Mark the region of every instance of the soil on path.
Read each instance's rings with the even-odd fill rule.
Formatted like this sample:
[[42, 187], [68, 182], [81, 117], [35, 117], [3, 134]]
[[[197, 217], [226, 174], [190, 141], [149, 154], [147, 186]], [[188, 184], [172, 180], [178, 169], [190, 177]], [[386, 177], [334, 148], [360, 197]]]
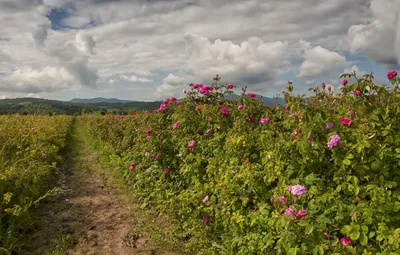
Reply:
[[149, 234], [134, 228], [137, 221], [134, 214], [123, 202], [123, 195], [114, 187], [110, 183], [106, 169], [100, 167], [96, 160], [95, 154], [90, 149], [82, 129], [75, 124], [71, 135], [70, 150], [66, 157], [66, 162], [63, 167], [59, 185], [66, 191], [48, 201], [39, 209], [40, 221], [34, 235], [28, 240], [29, 244], [25, 247], [21, 254], [30, 254], [34, 255], [45, 254], [99, 254], [103, 255], [112, 254], [116, 255], [147, 254], [178, 254], [172, 252], [161, 250], [155, 247], [151, 242]]

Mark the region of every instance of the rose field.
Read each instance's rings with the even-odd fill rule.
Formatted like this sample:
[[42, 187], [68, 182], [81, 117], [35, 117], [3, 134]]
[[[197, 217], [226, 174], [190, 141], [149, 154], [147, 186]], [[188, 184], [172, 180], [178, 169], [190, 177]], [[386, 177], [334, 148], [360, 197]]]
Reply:
[[15, 242], [21, 238], [21, 229], [29, 225], [29, 210], [45, 196], [58, 191], [47, 188], [58, 172], [71, 123], [80, 127], [97, 143], [110, 170], [109, 174], [119, 176], [127, 190], [135, 196], [143, 209], [163, 218], [173, 230], [170, 237], [183, 245], [186, 254], [333, 254], [393, 255], [400, 254], [400, 95], [398, 72], [392, 71], [387, 74], [388, 85], [376, 85], [371, 74], [359, 77], [354, 73], [342, 75], [341, 93], [334, 93], [324, 83], [311, 90], [312, 96], [297, 96], [292, 93], [294, 84], [290, 81], [284, 95], [285, 105], [265, 106], [260, 97], [243, 87], [241, 96], [233, 97], [234, 84], [224, 84], [217, 74], [212, 85], [190, 84], [183, 99], [167, 98], [155, 112], [134, 112], [126, 116], [91, 114], [76, 117], [76, 121], [66, 116], [2, 116], [0, 126], [0, 164], [2, 168], [0, 181], [1, 209], [0, 248], [11, 251]]
[[0, 194], [1, 198], [0, 209], [0, 255], [8, 249], [12, 250], [17, 243], [17, 238], [21, 238], [25, 230], [30, 227], [30, 210], [43, 199], [58, 191], [49, 186], [50, 182], [54, 181], [59, 171], [58, 166], [62, 161], [62, 151], [66, 144], [67, 134], [73, 118], [69, 116], [18, 116], [0, 116]]
[[[355, 73], [342, 75], [342, 93], [333, 94], [323, 83], [312, 91], [316, 94], [307, 98], [292, 95], [292, 81], [283, 96], [287, 105], [267, 107], [252, 93], [243, 88], [243, 96], [232, 101], [224, 99], [233, 92], [234, 84], [221, 84], [220, 77], [216, 76], [213, 85], [191, 84], [185, 99], [167, 98], [154, 113], [139, 113], [128, 116], [103, 116], [87, 115], [83, 117], [84, 122], [93, 135], [109, 143], [115, 152], [112, 162], [133, 192], [137, 193], [146, 208], [163, 214], [173, 222], [175, 238], [185, 240], [187, 248], [202, 254], [400, 254], [400, 160], [400, 99], [397, 72], [388, 72], [389, 86], [374, 85], [372, 74], [357, 78]], [[348, 84], [348, 80], [355, 80], [354, 84]]]

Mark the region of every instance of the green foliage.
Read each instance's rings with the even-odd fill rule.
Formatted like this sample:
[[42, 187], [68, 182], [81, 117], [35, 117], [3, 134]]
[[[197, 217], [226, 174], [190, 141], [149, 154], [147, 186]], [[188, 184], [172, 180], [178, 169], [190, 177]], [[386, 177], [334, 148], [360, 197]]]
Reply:
[[65, 146], [68, 131], [73, 117], [61, 116], [0, 116], [0, 211], [0, 251], [8, 250], [14, 251], [17, 245], [18, 238], [22, 236], [25, 230], [30, 224], [29, 209], [33, 206], [37, 205], [41, 200], [57, 192], [59, 190], [50, 188], [49, 182], [54, 182], [58, 170], [57, 165], [62, 162], [61, 151]]
[[[193, 83], [187, 97], [181, 104], [169, 100], [166, 105], [167, 109], [152, 113], [139, 113], [132, 117], [86, 115], [83, 120], [94, 136], [110, 142], [119, 158], [120, 173], [129, 185], [141, 196], [144, 206], [166, 214], [176, 222], [176, 237], [187, 241], [188, 249], [202, 254], [400, 254], [400, 160], [400, 103], [399, 88], [374, 85], [371, 74], [358, 79], [353, 73], [343, 76], [357, 79], [356, 83], [342, 87], [341, 94], [334, 94], [324, 87], [314, 89], [316, 95], [306, 98], [292, 95], [292, 84], [284, 94], [286, 106], [266, 107], [260, 99], [249, 97], [244, 87], [243, 96], [234, 101], [224, 100], [232, 91], [217, 83], [220, 78], [216, 76], [212, 92], [201, 94]], [[307, 194], [293, 196], [287, 187], [300, 184], [307, 188]], [[307, 214], [303, 217], [284, 214], [291, 207], [296, 215], [303, 208]], [[339, 135], [341, 139], [339, 143], [329, 143], [332, 135]], [[224, 107], [229, 109], [229, 115], [222, 115], [220, 111]], [[189, 140], [196, 140], [196, 145], [191, 149], [188, 145]], [[270, 122], [261, 124], [259, 119], [267, 117]], [[131, 163], [137, 163], [139, 167], [128, 170]], [[328, 122], [334, 123], [332, 129], [325, 128]], [[179, 127], [172, 129], [175, 122], [180, 122]], [[245, 105], [244, 110], [238, 110], [238, 105]], [[361, 91], [357, 96], [352, 95], [355, 90]], [[341, 238], [349, 238], [347, 243]], [[285, 196], [286, 201], [279, 197]]]

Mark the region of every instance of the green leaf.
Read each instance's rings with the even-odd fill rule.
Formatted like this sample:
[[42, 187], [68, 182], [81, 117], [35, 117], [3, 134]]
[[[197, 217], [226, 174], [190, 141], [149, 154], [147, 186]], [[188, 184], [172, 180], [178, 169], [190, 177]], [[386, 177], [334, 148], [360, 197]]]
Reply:
[[351, 161], [350, 160], [346, 158], [346, 159], [343, 160], [343, 164], [346, 165], [351, 165]]
[[346, 158], [349, 159], [353, 159], [354, 157], [354, 155], [350, 153], [346, 155]]
[[368, 239], [367, 235], [363, 233], [363, 234], [360, 235], [360, 243], [365, 246], [366, 245], [368, 244]]
[[371, 231], [368, 236], [370, 237], [368, 238], [371, 238], [375, 236], [375, 232], [373, 231]]
[[314, 228], [314, 226], [310, 224], [310, 225], [307, 226], [305, 230], [305, 234], [308, 235], [312, 233]]
[[341, 230], [341, 233], [344, 234], [346, 234], [350, 232], [351, 230], [352, 232], [352, 227], [349, 225], [344, 226]]
[[350, 233], [349, 237], [354, 241], [358, 240], [360, 236], [360, 232], [358, 230], [354, 230]]

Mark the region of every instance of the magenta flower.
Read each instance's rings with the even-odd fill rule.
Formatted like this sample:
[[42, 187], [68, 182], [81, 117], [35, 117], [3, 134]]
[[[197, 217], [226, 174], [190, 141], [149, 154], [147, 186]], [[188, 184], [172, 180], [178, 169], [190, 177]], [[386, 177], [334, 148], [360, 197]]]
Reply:
[[209, 217], [205, 217], [203, 221], [204, 225], [206, 225], [206, 226], [210, 224], [210, 218]]
[[[301, 185], [297, 184], [293, 186], [290, 186], [287, 188], [289, 189], [292, 195], [298, 196], [299, 195], [305, 194], [307, 191], [306, 187], [305, 187]], [[290, 187], [290, 189], [289, 188]]]
[[340, 120], [341, 124], [345, 125], [350, 126], [352, 121], [352, 118], [340, 118]]
[[188, 146], [191, 148], [195, 146], [196, 145], [196, 141], [195, 140], [191, 140], [188, 142]]
[[212, 86], [210, 86], [206, 85], [208, 86], [204, 86], [200, 89], [200, 93], [203, 94], [207, 94], [214, 89]]
[[201, 84], [196, 84], [191, 87], [194, 89], [199, 89], [203, 87], [205, 85]]
[[159, 110], [159, 111], [163, 111], [167, 110], [167, 105], [163, 103], [163, 104], [160, 105]]
[[282, 203], [282, 204], [286, 204], [287, 200], [286, 200], [285, 196], [280, 196], [279, 198]]
[[261, 118], [260, 122], [262, 125], [266, 124], [271, 120], [267, 117], [265, 118]]
[[209, 197], [210, 196], [206, 195], [203, 200], [203, 203], [207, 203], [208, 199], [209, 201]]
[[327, 146], [331, 149], [337, 146], [341, 140], [341, 137], [340, 136], [335, 134], [335, 135], [330, 136], [330, 140], [327, 144]]
[[229, 109], [225, 107], [223, 107], [220, 111], [222, 115], [226, 116], [229, 115]]
[[307, 140], [312, 143], [315, 142], [315, 138], [311, 137]]
[[245, 107], [245, 105], [239, 105], [238, 108], [239, 111], [243, 110]]
[[329, 122], [326, 124], [326, 129], [332, 129], [333, 127], [333, 123]]
[[341, 242], [343, 246], [346, 246], [351, 245], [351, 239], [347, 237], [344, 237], [340, 239]]
[[293, 215], [295, 210], [293, 209], [295, 208], [290, 207], [286, 209], [284, 213], [285, 213], [286, 216], [292, 216]]
[[167, 174], [168, 174], [170, 170], [170, 166], [169, 166], [166, 168], [165, 169], [164, 173]]
[[210, 134], [212, 131], [211, 129], [207, 129], [206, 132], [206, 134]]
[[397, 77], [397, 72], [395, 71], [391, 71], [387, 73], [387, 78], [390, 80], [396, 77]]
[[353, 95], [355, 96], [357, 96], [362, 92], [358, 90], [354, 90]]
[[46, 158], [46, 154], [42, 152], [41, 155], [42, 160], [43, 159]]
[[345, 86], [346, 86], [348, 82], [345, 78], [342, 82], [342, 85]]
[[272, 195], [270, 198], [270, 201], [274, 201], [275, 199], [276, 198]]
[[179, 121], [178, 121], [174, 123], [173, 126], [173, 130], [177, 129], [179, 127], [180, 123]]
[[134, 162], [130, 164], [129, 169], [129, 170], [133, 171], [131, 170], [138, 168], [138, 164]]
[[148, 157], [150, 156], [150, 153], [149, 152], [145, 152], [145, 156]]
[[148, 129], [146, 130], [146, 134], [152, 134], [152, 130]]
[[300, 134], [299, 133], [299, 130], [294, 130], [293, 134], [296, 135]]
[[226, 87], [228, 89], [233, 89], [233, 84], [227, 84]]
[[255, 98], [257, 96], [255, 94], [250, 92], [249, 94], [248, 92], [248, 96], [251, 98]]
[[307, 214], [306, 210], [303, 209], [299, 211], [296, 215], [297, 218], [301, 218], [306, 216]]

